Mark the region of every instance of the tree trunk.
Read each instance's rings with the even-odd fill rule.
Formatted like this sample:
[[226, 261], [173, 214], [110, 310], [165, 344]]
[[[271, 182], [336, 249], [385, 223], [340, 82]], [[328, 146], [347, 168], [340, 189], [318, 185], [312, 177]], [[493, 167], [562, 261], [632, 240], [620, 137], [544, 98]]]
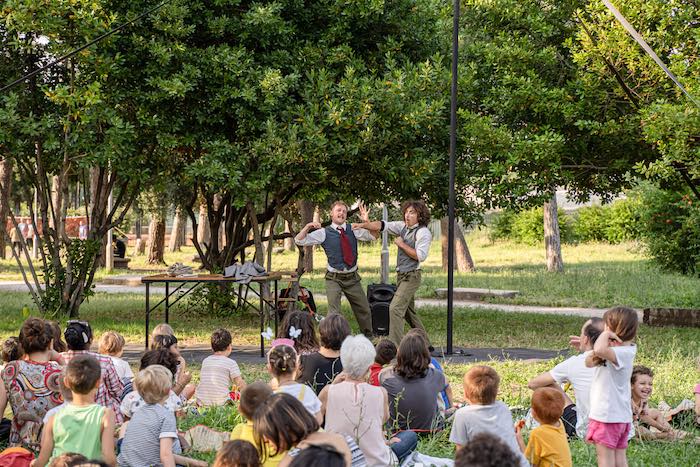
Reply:
[[264, 265], [264, 251], [262, 241], [262, 237], [260, 229], [261, 227], [257, 221], [257, 217], [256, 212], [251, 202], [248, 202], [247, 205], [248, 214], [252, 231], [255, 246], [254, 261], [260, 265]]
[[165, 219], [153, 214], [149, 225], [148, 248], [148, 264], [160, 264], [164, 263], [165, 235]]
[[[473, 261], [462, 231], [457, 221], [455, 224], [455, 266], [457, 271], [462, 272], [472, 272], [475, 270]], [[448, 235], [449, 221], [447, 216], [440, 219], [441, 233], [442, 267], [443, 272], [447, 272], [448, 268]]]
[[[298, 201], [298, 205], [301, 216], [302, 226], [312, 221], [314, 217], [314, 205], [311, 201], [305, 200]], [[313, 272], [313, 246], [306, 246], [304, 249], [303, 263], [304, 267], [304, 272]]]
[[455, 252], [457, 261], [457, 268], [459, 272], [475, 272], [475, 266], [462, 230], [458, 222], [455, 224]]
[[201, 244], [209, 244], [210, 234], [210, 229], [208, 217], [207, 212], [207, 207], [205, 203], [201, 203], [200, 206], [198, 226], [198, 242]]
[[[97, 194], [100, 175], [100, 171], [98, 167], [92, 167], [89, 172], [90, 178], [90, 184], [88, 210], [89, 213], [93, 213], [95, 203], [98, 193]], [[105, 267], [106, 261], [105, 253], [107, 244], [107, 236], [105, 235], [101, 240], [101, 245], [98, 263], [99, 267]], [[89, 231], [93, 229], [95, 224], [95, 220], [91, 216], [88, 220], [88, 225]], [[106, 203], [103, 199], [100, 204]]]
[[10, 199], [12, 191], [13, 172], [12, 159], [6, 158], [0, 164], [0, 191], [0, 217], [2, 220], [2, 226], [3, 232], [0, 236], [0, 258], [6, 259], [6, 241], [7, 239], [5, 233], [7, 222], [8, 214], [10, 207]]
[[175, 214], [171, 231], [168, 248], [170, 252], [180, 251], [181, 246], [183, 246], [185, 237], [184, 228], [186, 223], [186, 219], [182, 212], [181, 208], [177, 208]]
[[58, 175], [52, 175], [51, 192], [51, 203], [53, 210], [49, 209], [49, 225], [56, 231], [58, 238], [63, 238], [65, 227], [65, 219], [67, 212], [67, 200], [64, 196], [65, 189], [60, 176]]
[[[287, 251], [295, 251], [295, 246], [294, 239], [291, 237], [284, 239], [284, 250]], [[284, 227], [284, 231], [288, 233], [292, 232], [291, 231], [291, 226], [289, 222], [290, 221], [285, 220]]]
[[558, 222], [558, 217], [556, 195], [555, 192], [550, 201], [544, 203], [544, 214], [543, 218], [544, 226], [544, 235], [546, 254], [546, 263], [548, 272], [563, 272], [563, 261], [561, 251], [560, 232]]

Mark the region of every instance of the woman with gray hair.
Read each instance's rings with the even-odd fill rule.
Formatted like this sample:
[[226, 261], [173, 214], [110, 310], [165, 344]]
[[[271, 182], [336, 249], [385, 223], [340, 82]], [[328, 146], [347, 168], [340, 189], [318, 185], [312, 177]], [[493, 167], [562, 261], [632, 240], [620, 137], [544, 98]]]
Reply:
[[402, 431], [388, 441], [384, 438], [383, 427], [389, 417], [388, 394], [384, 388], [371, 385], [367, 383], [369, 368], [373, 362], [376, 352], [370, 341], [362, 335], [350, 336], [346, 337], [340, 349], [340, 358], [344, 371], [336, 377], [332, 384], [326, 386], [319, 395], [325, 415], [325, 431], [340, 433], [351, 436], [359, 445], [365, 456], [369, 466], [379, 466], [398, 465], [417, 447], [417, 435], [411, 431]]

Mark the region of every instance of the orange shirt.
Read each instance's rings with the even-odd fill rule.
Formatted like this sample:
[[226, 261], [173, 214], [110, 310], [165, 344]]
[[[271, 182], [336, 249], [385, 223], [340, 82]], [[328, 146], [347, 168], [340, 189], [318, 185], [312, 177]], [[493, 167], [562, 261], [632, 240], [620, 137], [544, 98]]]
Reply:
[[541, 425], [531, 431], [527, 447], [524, 455], [533, 466], [550, 467], [572, 467], [573, 463], [571, 454], [563, 424], [560, 422], [558, 427], [551, 425]]

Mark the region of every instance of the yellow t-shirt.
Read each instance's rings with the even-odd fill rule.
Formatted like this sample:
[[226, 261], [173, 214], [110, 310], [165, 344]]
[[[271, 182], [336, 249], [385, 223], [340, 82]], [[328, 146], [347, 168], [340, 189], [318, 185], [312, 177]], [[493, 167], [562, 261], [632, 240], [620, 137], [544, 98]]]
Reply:
[[[247, 441], [254, 445], [260, 454], [260, 449], [256, 443], [252, 420], [247, 422], [236, 425], [232, 431], [230, 438], [232, 440], [240, 440]], [[267, 458], [265, 462], [261, 464], [264, 467], [277, 467], [280, 462], [286, 454], [286, 450], [273, 456]], [[275, 448], [270, 448], [268, 450], [272, 450]]]
[[573, 467], [572, 458], [563, 424], [560, 422], [558, 427], [550, 425], [542, 425], [532, 430], [525, 452], [525, 456], [533, 466], [546, 467]]

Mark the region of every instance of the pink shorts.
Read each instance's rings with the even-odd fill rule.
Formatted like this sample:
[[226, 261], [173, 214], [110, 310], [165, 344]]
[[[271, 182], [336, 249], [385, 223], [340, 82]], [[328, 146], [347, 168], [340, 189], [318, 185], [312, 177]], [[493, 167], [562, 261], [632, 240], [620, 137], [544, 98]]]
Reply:
[[611, 449], [626, 449], [628, 445], [628, 438], [631, 427], [631, 423], [607, 423], [589, 419], [588, 429], [585, 440], [590, 443], [603, 445]]

